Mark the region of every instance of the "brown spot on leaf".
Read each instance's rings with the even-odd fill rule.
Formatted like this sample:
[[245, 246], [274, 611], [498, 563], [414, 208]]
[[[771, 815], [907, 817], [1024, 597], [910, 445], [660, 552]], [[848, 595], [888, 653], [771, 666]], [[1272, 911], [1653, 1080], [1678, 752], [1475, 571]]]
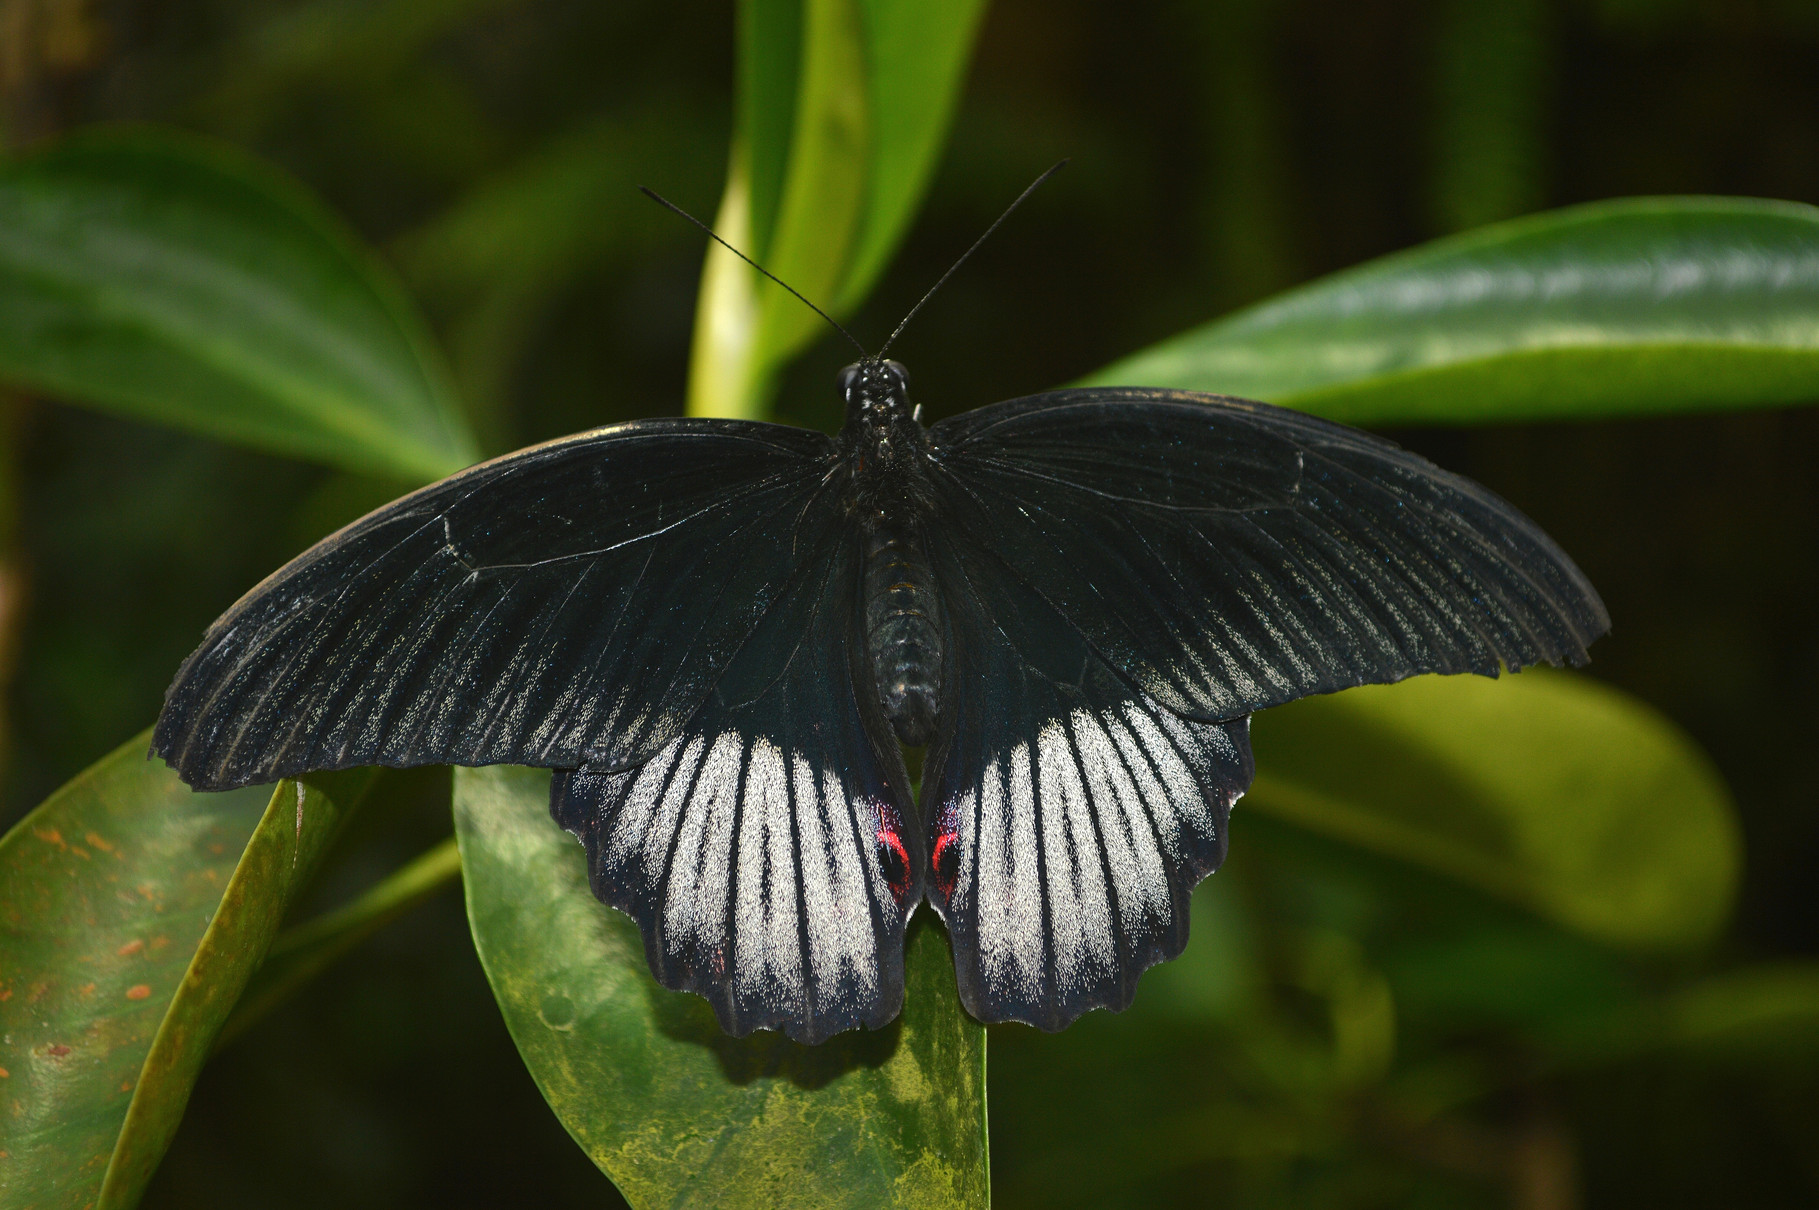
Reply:
[[34, 835], [47, 843], [53, 844], [59, 848], [67, 848], [66, 843], [57, 828], [34, 828]]
[[3, 1067], [0, 1067], [0, 1079], [10, 1078], [10, 1072]]
[[59, 1058], [71, 1053], [71, 1048], [65, 1045], [59, 1044], [53, 1044], [47, 1048], [46, 1052], [49, 1056]]
[[166, 936], [159, 935], [153, 938], [150, 942], [150, 948], [154, 950], [162, 949], [170, 944], [170, 939]]
[[91, 859], [88, 851], [76, 845], [71, 845], [68, 850], [74, 855], [85, 860]]
[[90, 831], [85, 834], [84, 840], [93, 848], [103, 852], [113, 852], [114, 846], [95, 832]]
[[146, 984], [136, 984], [129, 988], [125, 993], [126, 998], [130, 1000], [142, 1000], [150, 996], [151, 988]]
[[93, 981], [83, 985], [77, 989], [77, 994], [82, 997], [86, 997], [92, 995], [97, 985]]
[[135, 938], [120, 946], [116, 951], [119, 956], [128, 956], [138, 953], [146, 947], [142, 939]]

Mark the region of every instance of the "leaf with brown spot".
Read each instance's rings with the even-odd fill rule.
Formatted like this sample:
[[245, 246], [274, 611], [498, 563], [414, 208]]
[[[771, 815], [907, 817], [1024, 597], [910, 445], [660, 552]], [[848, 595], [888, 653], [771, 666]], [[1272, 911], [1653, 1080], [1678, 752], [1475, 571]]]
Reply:
[[[313, 780], [303, 788], [303, 827], [297, 828], [298, 790], [294, 782], [211, 794], [192, 793], [159, 761], [145, 759], [150, 737], [142, 734], [57, 791], [0, 841], [0, 1028], [0, 1066], [8, 1072], [10, 1112], [0, 1117], [0, 1151], [6, 1152], [5, 1203], [37, 1209], [132, 1206], [168, 1146], [216, 1033], [261, 959], [292, 897], [372, 775], [365, 770]], [[77, 853], [65, 837], [74, 835], [112, 856], [104, 862]]]

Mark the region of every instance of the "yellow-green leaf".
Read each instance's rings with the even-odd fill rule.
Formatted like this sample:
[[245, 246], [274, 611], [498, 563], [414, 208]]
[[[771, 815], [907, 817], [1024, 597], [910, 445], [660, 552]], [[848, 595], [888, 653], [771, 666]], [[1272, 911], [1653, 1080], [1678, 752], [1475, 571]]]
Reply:
[[1740, 839], [1729, 794], [1703, 753], [1668, 720], [1627, 694], [1582, 676], [1535, 670], [1494, 680], [1472, 676], [1426, 677], [1296, 702], [1256, 716], [1253, 737], [1260, 773], [1240, 809], [1262, 811], [1348, 843], [1434, 869], [1516, 902], [1605, 943], [1647, 949], [1695, 945], [1708, 941], [1728, 918], [1739, 872]]

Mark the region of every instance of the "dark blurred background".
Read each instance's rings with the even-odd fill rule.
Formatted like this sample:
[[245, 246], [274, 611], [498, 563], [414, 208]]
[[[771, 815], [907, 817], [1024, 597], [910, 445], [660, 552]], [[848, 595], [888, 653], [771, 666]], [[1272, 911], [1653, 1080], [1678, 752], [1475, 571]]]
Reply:
[[[1074, 160], [923, 313], [897, 349], [936, 415], [1063, 383], [1155, 340], [1284, 287], [1450, 231], [1561, 204], [1644, 193], [1730, 193], [1819, 202], [1819, 3], [1806, 0], [1186, 0], [1158, 3], [1001, 0], [989, 12], [957, 123], [922, 217], [854, 330], [874, 342], [1031, 177], [1062, 155]], [[284, 164], [383, 250], [436, 321], [477, 424], [496, 450], [619, 419], [679, 410], [702, 240], [631, 190], [645, 182], [702, 215], [716, 208], [730, 121], [733, 7], [720, 0], [0, 0], [0, 116], [10, 146], [96, 121], [161, 120], [230, 139]], [[1356, 993], [1394, 997], [1397, 1069], [1478, 1072], [1438, 1126], [1406, 1124], [1315, 1061], [1337, 986], [1274, 969], [1268, 1020], [1171, 1017], [1171, 987], [1223, 977], [1215, 956], [1159, 985], [1152, 1012], [1094, 1018], [1053, 1040], [1013, 1026], [992, 1034], [993, 1183], [1000, 1206], [1809, 1206], [1819, 1199], [1819, 1062], [1793, 1049], [1756, 1062], [1675, 1055], [1568, 1064], [1546, 1034], [1558, 1006], [1683, 974], [1606, 955], [1450, 885], [1336, 850], [1240, 811], [1222, 899], [1202, 895], [1197, 950], [1297, 929], [1299, 954], [1331, 952]], [[1806, 408], [1724, 416], [1390, 434], [1509, 497], [1553, 534], [1598, 584], [1616, 621], [1590, 672], [1642, 696], [1693, 733], [1735, 790], [1748, 852], [1741, 902], [1710, 969], [1819, 951], [1819, 414]], [[452, 894], [389, 930], [222, 1055], [206, 1073], [150, 1202], [158, 1206], [610, 1206], [615, 1196], [547, 1111], [504, 1034]], [[215, 615], [282, 560], [398, 489], [41, 401], [13, 399], [0, 513], [6, 676], [5, 822], [152, 720], [171, 673]], [[321, 902], [344, 896], [447, 832], [435, 774], [410, 781], [412, 808], [367, 818], [324, 879]], [[780, 418], [832, 427], [839, 347], [824, 341], [787, 376]]]

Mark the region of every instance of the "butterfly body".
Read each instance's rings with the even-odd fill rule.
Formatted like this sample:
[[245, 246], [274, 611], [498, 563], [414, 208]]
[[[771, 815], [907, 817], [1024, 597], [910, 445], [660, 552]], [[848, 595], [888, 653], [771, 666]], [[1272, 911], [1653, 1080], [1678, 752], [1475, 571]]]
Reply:
[[[1496, 672], [1540, 662], [1578, 663], [1609, 620], [1586, 578], [1536, 526], [1490, 492], [1368, 434], [1248, 400], [1135, 388], [1061, 391], [993, 405], [923, 427], [900, 365], [871, 358], [841, 372], [848, 420], [837, 437], [772, 424], [710, 419], [636, 421], [518, 451], [418, 491], [332, 535], [255, 588], [216, 622], [172, 683], [153, 747], [197, 788], [219, 789], [347, 765], [522, 764], [552, 768], [551, 815], [583, 842], [595, 894], [636, 919], [657, 981], [706, 996], [729, 1033], [776, 1028], [803, 1042], [890, 1021], [901, 1007], [903, 926], [925, 897], [947, 923], [962, 1002], [978, 1017], [1060, 1028], [1091, 1008], [1129, 1005], [1140, 972], [1186, 945], [1188, 893], [1224, 859], [1229, 809], [1252, 779], [1248, 715], [1296, 697], [1428, 672]], [[919, 799], [913, 798], [900, 744], [927, 746]]]
[[862, 593], [867, 656], [885, 717], [902, 744], [923, 747], [934, 737], [940, 714], [940, 689], [945, 646], [940, 600], [924, 539], [932, 493], [928, 484], [929, 439], [908, 399], [908, 375], [897, 362], [861, 362], [843, 371], [838, 386], [847, 400], [847, 420], [837, 440], [852, 483], [852, 505], [864, 550]]

